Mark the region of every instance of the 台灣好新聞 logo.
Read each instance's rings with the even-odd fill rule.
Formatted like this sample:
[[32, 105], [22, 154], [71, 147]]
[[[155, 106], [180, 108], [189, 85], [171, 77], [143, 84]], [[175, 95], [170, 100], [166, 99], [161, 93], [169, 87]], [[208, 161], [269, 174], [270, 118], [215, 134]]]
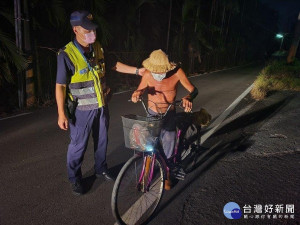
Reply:
[[224, 206], [223, 211], [224, 215], [229, 219], [240, 219], [242, 215], [242, 212], [238, 204], [234, 202], [230, 202], [228, 203]]

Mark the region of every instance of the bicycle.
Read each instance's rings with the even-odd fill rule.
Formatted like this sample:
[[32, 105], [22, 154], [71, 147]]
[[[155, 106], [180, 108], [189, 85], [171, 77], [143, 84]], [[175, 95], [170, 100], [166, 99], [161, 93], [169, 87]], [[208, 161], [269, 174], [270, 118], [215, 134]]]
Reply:
[[[159, 204], [164, 192], [164, 187], [165, 181], [171, 170], [174, 177], [181, 180], [185, 178], [185, 173], [177, 162], [180, 162], [179, 152], [180, 144], [185, 147], [186, 143], [182, 142], [180, 138], [182, 134], [183, 127], [180, 123], [176, 136], [176, 142], [172, 159], [175, 166], [172, 169], [161, 153], [161, 147], [159, 141], [159, 136], [164, 117], [166, 116], [172, 106], [179, 106], [182, 100], [175, 101], [169, 105], [166, 112], [157, 116], [151, 116], [147, 109], [143, 100], [141, 98], [141, 102], [148, 116], [128, 115], [122, 116], [125, 144], [126, 147], [134, 150], [134, 156], [128, 160], [122, 168], [118, 175], [113, 188], [112, 195], [111, 204], [113, 215], [119, 224], [144, 224], [153, 215]], [[183, 114], [177, 114], [181, 116], [183, 116]]]

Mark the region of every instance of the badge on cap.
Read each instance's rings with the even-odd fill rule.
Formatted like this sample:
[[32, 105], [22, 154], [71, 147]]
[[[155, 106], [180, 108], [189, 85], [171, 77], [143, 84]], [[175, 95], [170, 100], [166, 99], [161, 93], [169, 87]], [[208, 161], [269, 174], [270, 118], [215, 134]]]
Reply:
[[92, 20], [93, 20], [93, 18], [92, 14], [88, 14], [90, 15], [87, 15], [87, 19]]

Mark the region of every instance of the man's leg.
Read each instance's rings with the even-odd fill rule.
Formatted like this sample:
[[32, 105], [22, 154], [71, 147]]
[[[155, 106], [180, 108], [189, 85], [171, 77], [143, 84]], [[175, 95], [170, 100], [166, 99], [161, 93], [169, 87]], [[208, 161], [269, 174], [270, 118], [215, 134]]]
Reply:
[[164, 129], [161, 130], [161, 134], [160, 136], [162, 141], [162, 145], [166, 158], [168, 159], [172, 156], [175, 145], [176, 137], [176, 131], [168, 131]]
[[164, 119], [163, 127], [162, 128], [160, 137], [162, 141], [162, 146], [167, 159], [169, 159], [173, 154], [174, 146], [175, 148], [176, 136], [176, 112], [174, 111], [169, 111], [165, 118]]
[[94, 147], [95, 167], [95, 173], [98, 174], [102, 174], [102, 173], [107, 171], [106, 155], [108, 138], [107, 133], [108, 124], [107, 115], [103, 106], [102, 108], [98, 109], [98, 113], [93, 125], [93, 131]]
[[76, 110], [76, 120], [75, 124], [70, 123], [70, 135], [71, 141], [68, 147], [67, 158], [67, 162], [68, 176], [71, 183], [75, 183], [76, 181], [80, 181], [82, 176], [81, 169], [82, 162], [83, 160], [87, 145], [89, 136], [91, 130], [94, 113], [93, 110], [89, 111], [84, 111]]

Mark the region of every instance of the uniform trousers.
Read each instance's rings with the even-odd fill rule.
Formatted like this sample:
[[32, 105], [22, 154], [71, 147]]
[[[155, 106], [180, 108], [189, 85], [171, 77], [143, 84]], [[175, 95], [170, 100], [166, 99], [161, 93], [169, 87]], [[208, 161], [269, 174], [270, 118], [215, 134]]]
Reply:
[[81, 167], [87, 147], [90, 134], [92, 132], [93, 141], [94, 145], [94, 157], [95, 163], [94, 165], [95, 173], [100, 174], [107, 170], [106, 156], [108, 137], [107, 133], [108, 127], [108, 109], [104, 106], [97, 109], [84, 111], [76, 109], [75, 116], [75, 120], [69, 123], [70, 125], [70, 137], [71, 141], [68, 147], [67, 158], [67, 167], [69, 182], [74, 183], [82, 178]]

